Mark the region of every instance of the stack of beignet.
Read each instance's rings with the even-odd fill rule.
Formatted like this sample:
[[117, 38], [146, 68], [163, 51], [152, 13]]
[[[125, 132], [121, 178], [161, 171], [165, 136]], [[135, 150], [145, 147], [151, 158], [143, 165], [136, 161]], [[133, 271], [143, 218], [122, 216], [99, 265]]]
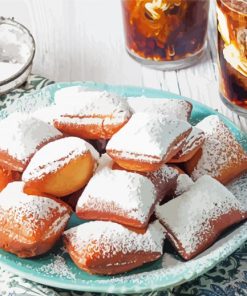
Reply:
[[[0, 248], [22, 257], [33, 257], [49, 251], [61, 237], [71, 258], [78, 267], [90, 273], [106, 275], [125, 272], [162, 257], [164, 238], [169, 239], [177, 252], [186, 260], [193, 258], [211, 245], [226, 228], [247, 218], [247, 214], [240, 203], [221, 183], [225, 184], [247, 170], [247, 155], [225, 124], [216, 116], [209, 116], [194, 127], [189, 122], [192, 104], [184, 100], [153, 100], [146, 98], [127, 99], [104, 91], [97, 91], [74, 86], [59, 90], [55, 94], [55, 105], [44, 108], [28, 115], [15, 113], [0, 122], [0, 188]], [[81, 225], [64, 231], [72, 211], [71, 204], [77, 216], [84, 220]], [[101, 155], [95, 148], [103, 145], [106, 153]], [[6, 129], [11, 124], [11, 130]]]

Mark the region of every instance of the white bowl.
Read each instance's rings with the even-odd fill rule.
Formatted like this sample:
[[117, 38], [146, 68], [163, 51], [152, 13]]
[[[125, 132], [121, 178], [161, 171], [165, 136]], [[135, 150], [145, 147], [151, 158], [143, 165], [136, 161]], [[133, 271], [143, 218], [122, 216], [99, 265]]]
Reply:
[[31, 71], [32, 65], [33, 60], [35, 52], [35, 42], [33, 37], [29, 30], [25, 27], [19, 23], [12, 19], [0, 17], [0, 95], [6, 93], [19, 86], [23, 84], [27, 79]]

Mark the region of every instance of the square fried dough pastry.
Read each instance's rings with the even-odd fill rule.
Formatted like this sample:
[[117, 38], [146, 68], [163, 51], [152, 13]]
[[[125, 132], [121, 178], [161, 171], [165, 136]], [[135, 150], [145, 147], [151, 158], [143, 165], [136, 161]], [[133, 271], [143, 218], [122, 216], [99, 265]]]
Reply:
[[179, 120], [168, 119], [163, 116], [155, 114], [139, 113], [135, 113], [124, 127], [113, 136], [109, 141], [106, 147], [106, 151], [111, 158], [122, 167], [128, 170], [141, 171], [145, 172], [157, 170], [165, 163], [167, 162], [182, 149], [187, 137], [191, 131], [191, 126], [188, 122]]
[[9, 170], [18, 171], [22, 172], [24, 170], [34, 153], [44, 145], [49, 142], [62, 137], [62, 133], [55, 128], [46, 123], [27, 114], [21, 113], [13, 113], [6, 118], [0, 121], [0, 166]]
[[70, 217], [71, 211], [70, 207], [61, 201], [42, 196], [26, 195], [28, 194], [23, 193], [23, 182], [11, 182], [0, 194], [0, 248], [8, 252], [13, 253], [20, 257], [31, 257], [43, 254], [51, 249], [60, 237], [65, 228]]
[[132, 97], [127, 99], [132, 112], [134, 113], [141, 112], [153, 114], [161, 114], [170, 118], [178, 119], [180, 120], [189, 121], [191, 115], [192, 109], [192, 104], [189, 102], [185, 100], [173, 99], [153, 98], [141, 97]]
[[111, 221], [137, 228], [144, 228], [147, 226], [149, 219], [153, 212], [157, 197], [157, 195], [154, 184], [146, 177], [140, 174], [129, 172], [122, 170], [113, 170], [106, 168], [102, 169], [93, 176], [87, 185], [78, 201], [76, 209], [76, 213], [79, 218], [87, 220], [102, 220]]
[[93, 221], [78, 226], [65, 231], [63, 235], [65, 246], [75, 264], [81, 269], [92, 274], [111, 275], [128, 271], [143, 265], [143, 264], [157, 260], [162, 256], [163, 250], [163, 242], [165, 237], [164, 230], [158, 221], [153, 222], [148, 228], [145, 233], [138, 233], [128, 228], [116, 223], [103, 221]]
[[186, 260], [193, 258], [209, 247], [225, 229], [247, 218], [247, 213], [243, 208], [239, 201], [235, 198], [231, 192], [218, 181], [206, 175], [201, 177], [191, 186], [189, 190], [178, 197], [161, 206], [157, 206], [155, 214], [167, 231], [167, 237], [181, 256]]
[[[177, 179], [179, 175], [179, 172], [177, 168], [173, 166], [164, 164], [159, 170], [150, 172], [142, 172], [132, 171], [136, 173], [140, 174], [146, 177], [154, 184], [156, 191], [156, 201], [159, 202], [166, 200], [167, 195], [170, 195], [170, 192], [173, 192], [176, 188]], [[125, 170], [112, 160], [107, 154], [102, 154], [99, 161], [99, 167], [98, 165], [97, 171], [99, 171], [104, 168], [106, 168], [114, 170]], [[126, 172], [132, 172], [128, 171]]]
[[217, 115], [212, 115], [205, 118], [195, 126], [204, 131], [205, 137], [205, 141], [201, 148], [185, 165], [186, 170], [193, 180], [195, 180], [206, 174], [213, 177], [222, 183], [226, 184], [247, 170], [247, 155], [246, 153], [228, 128]]
[[22, 175], [22, 179], [25, 183], [24, 191], [28, 193], [34, 189], [42, 193], [50, 194], [54, 196], [60, 197], [68, 195], [80, 189], [85, 186], [93, 174], [97, 162], [98, 154], [96, 150], [88, 142], [76, 137], [67, 137], [49, 143], [40, 149], [33, 157]]
[[56, 105], [59, 109], [60, 116], [54, 120], [54, 124], [58, 129], [67, 134], [80, 137], [86, 139], [109, 139], [115, 133], [128, 121], [131, 116], [131, 112], [126, 99], [111, 93], [105, 91], [87, 90], [81, 87], [69, 87], [57, 91], [55, 95], [55, 101]]

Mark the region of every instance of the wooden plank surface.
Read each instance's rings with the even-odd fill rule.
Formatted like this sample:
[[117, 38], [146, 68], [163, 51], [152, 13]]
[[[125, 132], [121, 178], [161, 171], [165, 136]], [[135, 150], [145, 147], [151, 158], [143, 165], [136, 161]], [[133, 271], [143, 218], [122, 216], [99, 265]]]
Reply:
[[218, 92], [217, 73], [216, 26], [214, 1], [211, 1], [211, 7], [207, 50], [200, 63], [187, 69], [176, 71], [163, 72], [145, 68], [131, 59], [125, 51], [120, 0], [114, 0], [24, 0], [0, 0], [1, 15], [14, 17], [29, 28], [35, 37], [37, 49], [33, 70], [36, 73], [57, 81], [91, 80], [113, 84], [134, 85], [144, 87], [149, 87], [167, 90], [195, 99], [218, 110], [232, 120], [245, 131], [247, 131], [246, 120], [233, 113], [224, 106], [220, 100]]

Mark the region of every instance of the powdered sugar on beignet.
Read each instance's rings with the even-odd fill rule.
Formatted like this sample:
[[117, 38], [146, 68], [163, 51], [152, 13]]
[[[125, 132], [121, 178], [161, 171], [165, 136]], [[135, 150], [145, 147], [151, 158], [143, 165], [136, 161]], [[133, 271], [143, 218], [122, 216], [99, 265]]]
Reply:
[[176, 168], [163, 164], [160, 169], [155, 171], [146, 173], [145, 176], [151, 180], [155, 186], [157, 194], [157, 201], [159, 202], [166, 201], [166, 199], [170, 192], [175, 189], [176, 185], [176, 182], [179, 175], [179, 173]]
[[214, 179], [206, 175], [201, 177], [191, 186], [189, 190], [178, 197], [161, 206], [157, 206], [156, 210], [156, 214], [161, 223], [164, 225], [168, 232], [168, 236], [178, 251], [185, 259], [189, 259], [201, 252], [214, 242], [220, 233], [228, 227], [235, 223], [239, 222], [247, 217], [247, 213], [243, 211], [240, 203], [227, 188]]
[[70, 87], [57, 91], [55, 95], [55, 102], [57, 106], [63, 110], [62, 114], [59, 118], [59, 122], [65, 123], [76, 124], [80, 125], [83, 124], [105, 124], [103, 125], [112, 124], [118, 124], [123, 122], [127, 120], [131, 115], [129, 107], [127, 101], [119, 96], [113, 94], [106, 91], [102, 91], [90, 90], [79, 87]]
[[192, 104], [187, 101], [183, 100], [175, 99], [152, 98], [142, 97], [130, 97], [132, 98], [128, 98], [128, 102], [130, 107], [131, 107], [133, 113], [141, 112], [155, 114], [161, 114], [170, 118], [178, 119], [181, 120], [188, 121], [190, 117], [192, 109]]
[[188, 175], [184, 174], [179, 174], [178, 178], [177, 179], [177, 185], [175, 191], [175, 196], [178, 196], [189, 190], [194, 183], [193, 181]]
[[[0, 138], [1, 136], [0, 150], [8, 153], [8, 155], [21, 162], [24, 163], [30, 158], [32, 154], [36, 152], [39, 147], [43, 144], [52, 140], [62, 137], [62, 133], [52, 126], [46, 123], [27, 114], [21, 113], [13, 113], [6, 118], [0, 121]], [[4, 158], [0, 160], [4, 162]]]
[[204, 131], [205, 135], [205, 141], [201, 148], [202, 150], [185, 165], [192, 178], [195, 180], [204, 175], [207, 174], [217, 179], [221, 182], [225, 184], [243, 172], [247, 170], [247, 156], [243, 149], [226, 126], [217, 115], [211, 115], [199, 122], [196, 127]]
[[108, 154], [105, 153], [101, 155], [98, 162], [98, 166], [96, 170], [96, 172], [98, 172], [105, 168], [112, 169], [113, 165], [114, 165], [114, 161], [112, 159]]
[[52, 106], [49, 106], [38, 109], [31, 114], [31, 116], [47, 123], [51, 125], [53, 125], [54, 120], [58, 117], [59, 117], [60, 114], [58, 106], [54, 105], [50, 105]]
[[85, 219], [91, 219], [108, 220], [136, 227], [145, 227], [152, 213], [154, 204], [156, 200], [156, 192], [154, 184], [146, 177], [136, 173], [129, 172], [122, 170], [111, 170], [106, 167], [97, 172], [90, 180], [77, 203], [76, 212], [79, 217]]
[[[23, 193], [24, 182], [11, 182], [0, 194], [0, 225], [3, 221], [8, 220], [10, 224], [13, 224], [13, 229], [15, 226], [17, 232], [12, 234], [21, 239], [25, 240], [25, 237], [39, 235], [44, 231], [51, 233], [49, 234], [55, 233], [64, 228], [70, 217], [69, 213], [70, 213], [69, 207], [64, 204], [53, 199], [48, 198], [39, 196], [29, 195]], [[53, 218], [54, 213], [58, 214], [59, 218], [56, 222], [54, 221], [51, 223], [48, 229], [44, 229], [45, 224], [41, 222], [46, 220], [49, 225], [49, 220]], [[17, 224], [22, 227], [22, 232], [26, 235], [22, 238], [19, 237]], [[5, 228], [4, 226], [1, 227]]]
[[58, 106], [70, 105], [71, 101], [73, 105], [78, 104], [80, 104], [80, 100], [84, 99], [85, 94], [87, 97], [94, 97], [102, 92], [103, 91], [94, 90], [90, 89], [80, 86], [67, 86], [69, 87], [64, 87], [60, 89], [59, 89], [55, 92], [54, 99], [55, 104]]
[[22, 178], [22, 180], [26, 182], [30, 180], [42, 178], [43, 176], [56, 171], [67, 164], [72, 160], [90, 151], [93, 157], [97, 157], [98, 159], [98, 154], [94, 148], [90, 144], [83, 140], [79, 138], [75, 137], [68, 137], [49, 143], [37, 152], [31, 160], [28, 166], [24, 172]]
[[[64, 232], [64, 236], [70, 241], [76, 251], [82, 253], [82, 261], [84, 256], [91, 256], [90, 251], [95, 252], [100, 251], [99, 255], [103, 258], [111, 258], [116, 253], [120, 253], [124, 254], [133, 253], [140, 251], [147, 252], [156, 252], [162, 255], [163, 242], [165, 237], [165, 232], [158, 220], [150, 224], [146, 232], [142, 234], [133, 231], [117, 223], [106, 221], [94, 221], [79, 225]], [[91, 250], [88, 250], [87, 248], [91, 244], [95, 247]]]
[[[191, 130], [191, 125], [184, 121], [170, 119], [166, 119], [164, 116], [144, 113], [135, 113], [124, 127], [113, 136], [108, 143], [106, 148], [107, 152], [111, 156], [116, 153], [120, 158], [131, 159], [135, 159], [147, 162], [161, 162], [171, 150], [173, 145], [177, 138], [181, 137], [183, 134], [188, 134]], [[182, 142], [186, 141], [182, 136]]]

